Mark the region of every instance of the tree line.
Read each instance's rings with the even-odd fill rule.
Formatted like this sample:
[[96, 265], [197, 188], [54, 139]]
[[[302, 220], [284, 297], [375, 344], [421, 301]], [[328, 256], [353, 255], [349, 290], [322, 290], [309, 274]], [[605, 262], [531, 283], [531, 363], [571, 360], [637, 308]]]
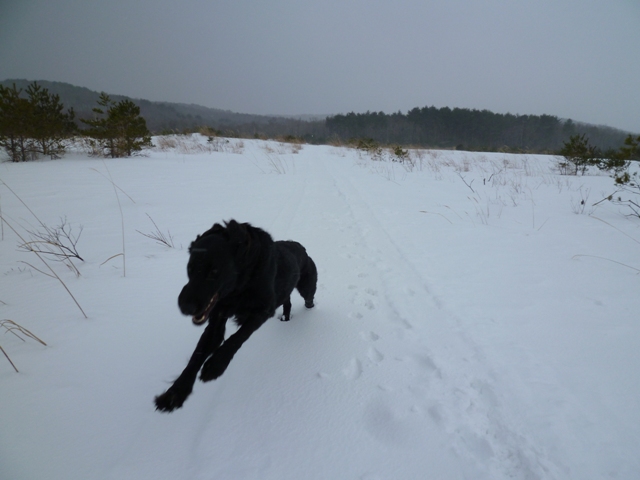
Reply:
[[[259, 116], [229, 112], [197, 106], [140, 100], [135, 103], [127, 97], [99, 94], [88, 89], [58, 82], [43, 82], [48, 88], [41, 87], [40, 83], [17, 80], [18, 86], [0, 82], [0, 144], [14, 161], [26, 161], [39, 155], [58, 156], [64, 151], [64, 139], [76, 135], [83, 135], [92, 153], [113, 156], [131, 155], [139, 151], [138, 146], [149, 144], [150, 130], [157, 134], [197, 132], [203, 126], [221, 136], [255, 138], [294, 138], [312, 144], [340, 143], [357, 145], [359, 140], [372, 141], [382, 145], [399, 145], [429, 148], [454, 148], [470, 150], [545, 153], [558, 153], [568, 139], [576, 135], [584, 135], [603, 152], [624, 143], [627, 132], [608, 127], [585, 124], [548, 115], [519, 115], [494, 113], [487, 110], [425, 107], [389, 114], [382, 112], [348, 113], [313, 119]], [[131, 131], [130, 141], [121, 136], [116, 142], [116, 132], [123, 132], [123, 124]], [[65, 110], [62, 101], [73, 106]], [[74, 120], [80, 116], [80, 127]]]
[[93, 108], [93, 118], [79, 119], [86, 127], [82, 130], [75, 121], [75, 113], [72, 107], [66, 110], [59, 96], [33, 82], [23, 91], [14, 84], [10, 87], [0, 85], [0, 146], [9, 156], [12, 162], [22, 162], [34, 159], [41, 155], [58, 158], [65, 152], [69, 139], [80, 135], [89, 146], [92, 154], [111, 157], [130, 156], [151, 145], [151, 138], [144, 119], [140, 115], [140, 108], [128, 99], [116, 102], [104, 93], [100, 95], [97, 107]]
[[521, 151], [556, 153], [571, 136], [585, 134], [600, 148], [613, 148], [624, 141], [626, 133], [616, 129], [575, 123], [571, 120], [562, 120], [555, 116], [547, 115], [528, 115], [500, 114], [488, 111], [446, 107], [438, 108], [432, 107], [415, 108], [404, 114], [400, 112], [389, 114], [382, 112], [350, 113], [331, 116], [326, 119], [326, 127], [329, 134], [344, 139], [355, 139], [368, 138], [383, 144], [411, 145], [435, 148], [454, 148], [470, 150], [523, 152]]

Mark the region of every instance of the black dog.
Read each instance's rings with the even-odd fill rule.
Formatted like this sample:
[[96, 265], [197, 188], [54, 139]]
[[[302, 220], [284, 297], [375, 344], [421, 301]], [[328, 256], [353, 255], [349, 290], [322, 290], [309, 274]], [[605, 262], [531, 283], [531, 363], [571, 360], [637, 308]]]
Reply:
[[[313, 308], [317, 279], [317, 268], [301, 244], [291, 241], [274, 241], [268, 233], [247, 223], [240, 224], [232, 219], [224, 225], [216, 224], [209, 230], [198, 236], [189, 249], [190, 257], [187, 268], [188, 280], [177, 300], [182, 314], [192, 316], [193, 324], [200, 325], [209, 321], [185, 369], [168, 390], [155, 398], [156, 410], [168, 412], [181, 407], [191, 392], [198, 373], [202, 367], [201, 380], [206, 382], [217, 378], [223, 374], [234, 355], [242, 345], [266, 320], [275, 315], [276, 308], [283, 305], [282, 321], [290, 320], [291, 304], [290, 295], [295, 287], [304, 299], [306, 308]], [[225, 324], [233, 316], [240, 328], [225, 341]]]

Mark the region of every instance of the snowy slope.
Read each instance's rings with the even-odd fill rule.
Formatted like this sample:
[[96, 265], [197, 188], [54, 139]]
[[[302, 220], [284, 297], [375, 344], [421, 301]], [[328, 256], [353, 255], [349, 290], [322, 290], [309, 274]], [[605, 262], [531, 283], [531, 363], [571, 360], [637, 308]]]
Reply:
[[[435, 151], [414, 153], [414, 169], [344, 148], [304, 146], [301, 150], [273, 142], [231, 140], [213, 152], [184, 148], [153, 150], [146, 158], [99, 160], [75, 153], [62, 160], [0, 165], [0, 176], [46, 225], [56, 225], [64, 215], [71, 226], [84, 228], [78, 247], [83, 258], [78, 279], [60, 264], [53, 264], [90, 318], [86, 320], [56, 280], [36, 272], [38, 258], [16, 250], [17, 238], [5, 225], [0, 248], [0, 318], [16, 321], [46, 342], [47, 347], [5, 333], [0, 342], [21, 372], [17, 374], [0, 355], [0, 479], [415, 479], [640, 479], [640, 334], [638, 285], [640, 224], [609, 202], [591, 205], [613, 191], [607, 176], [565, 177], [553, 173], [553, 157]], [[294, 294], [292, 322], [268, 321], [238, 352], [225, 374], [215, 382], [197, 385], [182, 409], [168, 415], [154, 411], [152, 400], [181, 372], [202, 330], [180, 315], [175, 300], [186, 279], [187, 246], [214, 222], [232, 218], [262, 227], [278, 239], [295, 239], [304, 244], [320, 269], [317, 307], [308, 311]], [[9, 190], [0, 184], [1, 213], [18, 229], [38, 229], [37, 221]], [[164, 233], [171, 231], [176, 249], [162, 246], [139, 234], [155, 230], [147, 214]], [[117, 183], [124, 224], [126, 277], [121, 256], [104, 261], [123, 250], [119, 205], [108, 175]]]

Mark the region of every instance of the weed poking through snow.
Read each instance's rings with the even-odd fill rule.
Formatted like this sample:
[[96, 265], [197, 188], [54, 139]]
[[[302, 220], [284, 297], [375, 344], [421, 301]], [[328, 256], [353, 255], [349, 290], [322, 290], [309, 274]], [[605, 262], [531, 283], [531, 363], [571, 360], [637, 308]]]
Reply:
[[171, 233], [167, 229], [167, 234], [163, 233], [149, 214], [147, 213], [146, 215], [152, 223], [156, 230], [150, 233], [146, 233], [136, 230], [139, 233], [144, 236], [153, 240], [162, 245], [164, 245], [170, 248], [175, 248], [173, 240]]
[[[33, 339], [45, 346], [48, 345], [36, 336], [31, 332], [25, 328], [13, 321], [8, 319], [3, 319], [5, 320], [0, 321], [0, 327], [5, 328], [5, 333], [10, 333], [12, 334], [24, 342], [26, 341], [22, 336]], [[16, 372], [16, 373], [20, 373], [19, 372], [16, 366], [10, 358], [6, 351], [0, 345], [0, 350], [5, 356]]]
[[[64, 282], [44, 258], [43, 255], [36, 250], [28, 250], [37, 256], [46, 267], [50, 274], [37, 269], [36, 270], [50, 277], [57, 279], [70, 296], [85, 318], [86, 320], [88, 318], [86, 314], [75, 297]], [[4, 185], [34, 217], [44, 229], [45, 225], [28, 206], [4, 181], [0, 180], [0, 184]], [[22, 242], [25, 245], [29, 243], [20, 233], [15, 226], [14, 226], [2, 215], [0, 218], [9, 228]], [[30, 266], [35, 269], [31, 264]]]
[[60, 261], [78, 277], [80, 276], [80, 272], [73, 262], [73, 259], [85, 262], [78, 252], [77, 246], [82, 230], [82, 226], [77, 234], [73, 233], [72, 228], [67, 222], [66, 217], [63, 217], [59, 226], [52, 227], [42, 224], [42, 229], [38, 230], [26, 230], [30, 237], [28, 242], [20, 244], [18, 248], [23, 251], [35, 253], [38, 252], [55, 261]]

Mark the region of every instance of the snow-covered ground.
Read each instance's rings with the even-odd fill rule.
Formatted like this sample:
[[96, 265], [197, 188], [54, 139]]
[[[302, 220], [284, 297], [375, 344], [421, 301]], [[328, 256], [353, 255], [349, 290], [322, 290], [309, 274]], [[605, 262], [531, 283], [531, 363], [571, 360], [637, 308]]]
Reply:
[[[209, 153], [184, 144], [151, 151], [147, 157], [101, 160], [75, 153], [60, 160], [0, 165], [0, 177], [47, 226], [57, 226], [64, 216], [75, 233], [84, 226], [78, 245], [80, 278], [59, 263], [51, 263], [89, 317], [85, 319], [58, 281], [35, 270], [45, 268], [33, 254], [17, 251], [17, 236], [5, 224], [0, 249], [0, 320], [11, 319], [34, 333], [48, 346], [3, 333], [0, 342], [21, 373], [0, 355], [0, 480], [136, 479], [319, 479], [640, 479], [640, 275], [640, 221], [608, 201], [591, 206], [613, 191], [612, 180], [602, 174], [574, 178], [553, 173], [553, 157], [440, 151], [413, 152], [414, 169], [388, 161], [374, 161], [356, 150], [329, 146], [294, 146], [255, 140], [231, 140]], [[275, 239], [295, 239], [304, 244], [320, 270], [315, 309], [306, 310], [297, 294], [292, 297], [294, 318], [288, 324], [272, 318], [244, 344], [221, 379], [205, 384], [199, 382], [183, 408], [169, 415], [155, 412], [153, 401], [183, 369], [202, 331], [178, 311], [176, 299], [186, 279], [187, 247], [197, 234], [230, 217], [268, 230]], [[30, 212], [5, 186], [0, 185], [1, 214], [21, 233], [41, 228]], [[155, 231], [151, 218], [163, 233], [171, 232], [175, 248], [165, 247], [140, 234]]]

